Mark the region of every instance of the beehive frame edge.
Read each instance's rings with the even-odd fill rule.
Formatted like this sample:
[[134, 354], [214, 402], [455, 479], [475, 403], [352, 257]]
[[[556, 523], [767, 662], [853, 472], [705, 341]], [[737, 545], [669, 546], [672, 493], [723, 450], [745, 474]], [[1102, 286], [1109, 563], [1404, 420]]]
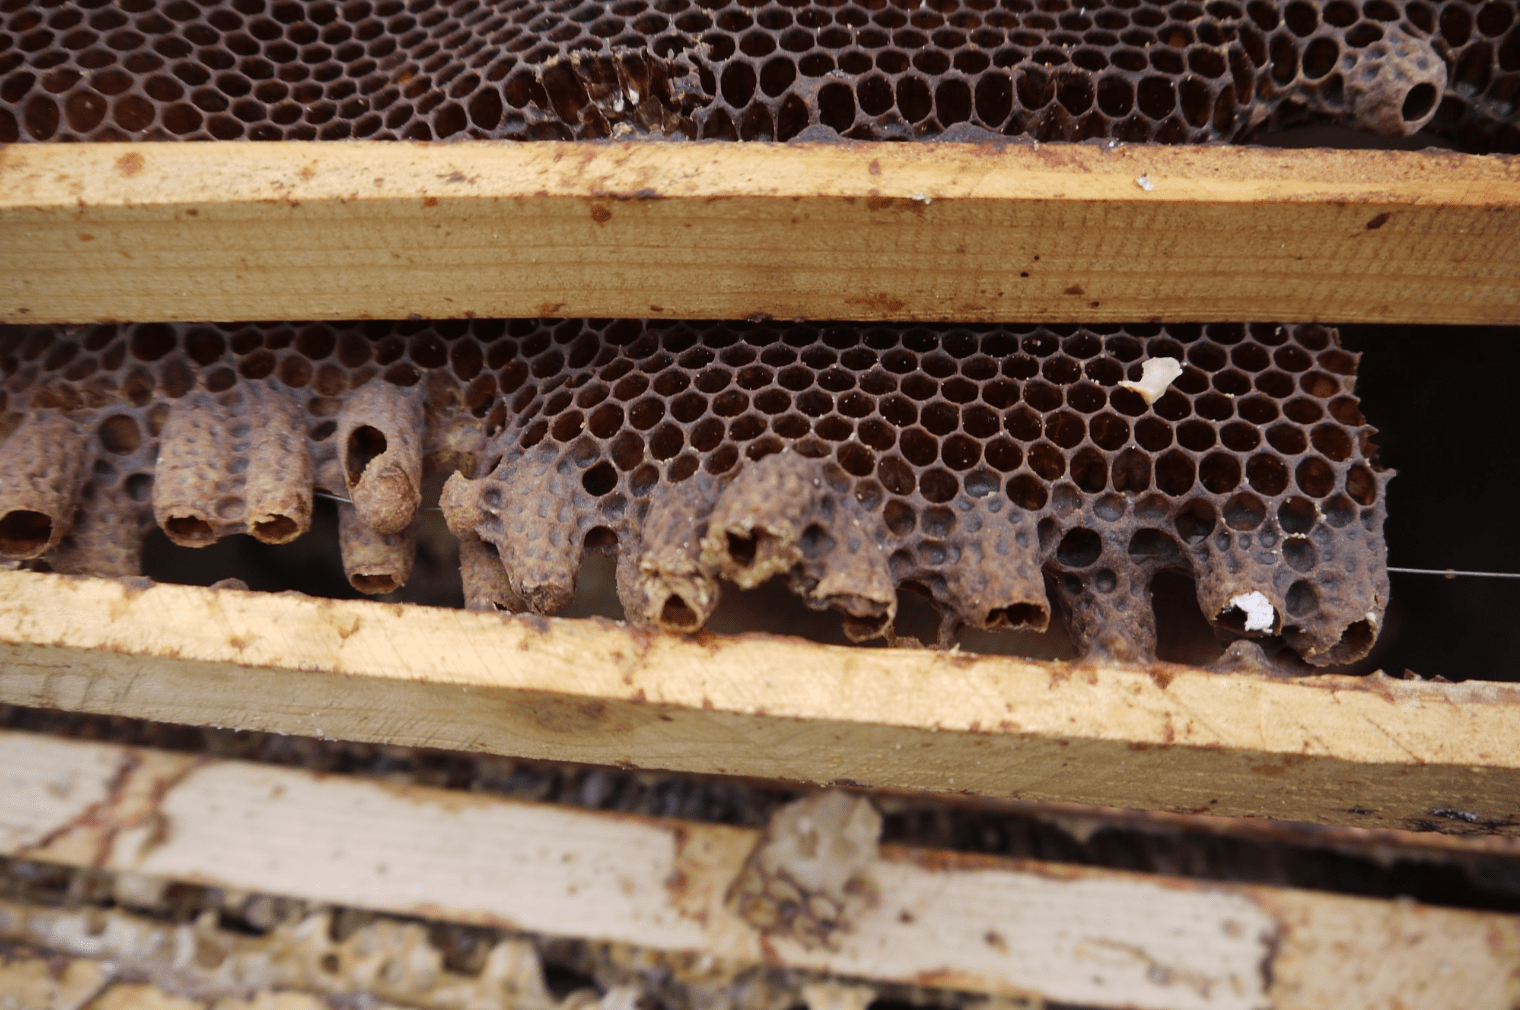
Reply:
[[557, 620], [353, 601], [10, 572], [0, 574], [0, 702], [166, 721], [572, 762], [797, 781], [1390, 828], [1428, 827], [1446, 815], [1499, 834], [1520, 833], [1520, 686], [1476, 681], [1456, 684], [1328, 675], [1294, 679], [1251, 673], [1217, 673], [1161, 664], [1149, 667], [1031, 661], [919, 650], [849, 649], [765, 636], [683, 638], [603, 621]]
[[0, 323], [504, 317], [791, 318], [969, 322], [1306, 321], [1482, 324], [1520, 319], [1520, 158], [1423, 152], [1107, 145], [574, 143], [281, 142], [249, 144], [12, 144], [0, 156]]
[[[761, 832], [729, 826], [631, 816], [153, 750], [0, 732], [0, 760], [17, 801], [0, 836], [0, 854], [109, 871], [125, 871], [259, 893], [295, 892], [318, 900], [406, 915], [627, 943], [657, 950], [700, 950], [735, 965], [761, 963], [878, 980], [999, 994], [1173, 1010], [1266, 1006], [1295, 1010], [1341, 1005], [1350, 985], [1356, 1006], [1509, 1007], [1520, 986], [1520, 917], [1278, 887], [1224, 883], [885, 845], [868, 870], [882, 897], [847, 907], [846, 925], [827, 946], [802, 942], [782, 929], [763, 934], [725, 901]], [[67, 920], [72, 912], [0, 902], [0, 939], [45, 939], [49, 919]], [[127, 920], [96, 931], [113, 939], [152, 928], [126, 912], [95, 912]], [[65, 952], [116, 956], [131, 972], [133, 952], [91, 935], [94, 946]]]

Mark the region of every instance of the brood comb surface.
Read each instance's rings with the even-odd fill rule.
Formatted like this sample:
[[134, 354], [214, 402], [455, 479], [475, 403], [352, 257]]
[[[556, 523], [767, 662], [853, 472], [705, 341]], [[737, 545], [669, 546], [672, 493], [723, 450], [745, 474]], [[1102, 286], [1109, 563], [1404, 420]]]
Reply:
[[[1370, 650], [1387, 597], [1382, 472], [1353, 391], [1356, 359], [1322, 326], [937, 327], [609, 321], [474, 321], [327, 325], [13, 327], [0, 330], [3, 423], [0, 555], [16, 561], [44, 557], [57, 571], [135, 575], [139, 540], [156, 519], [173, 541], [196, 547], [235, 531], [282, 543], [307, 528], [313, 485], [352, 500], [340, 508], [345, 566], [357, 589], [383, 593], [406, 582], [424, 473], [453, 471], [441, 504], [459, 540], [469, 605], [551, 613], [570, 601], [584, 550], [616, 550], [620, 596], [631, 619], [692, 632], [712, 613], [723, 577], [746, 586], [782, 574], [812, 607], [841, 610], [851, 635], [867, 639], [889, 629], [901, 586], [927, 593], [945, 617], [945, 640], [958, 625], [1044, 628], [1052, 591], [1080, 648], [1123, 658], [1149, 657], [1155, 645], [1149, 583], [1163, 569], [1192, 575], [1203, 613], [1226, 634], [1281, 638], [1313, 664], [1347, 663]], [[1177, 360], [1181, 373], [1153, 403], [1123, 383], [1140, 379], [1146, 360]]]
[[1520, 34], [1516, 0], [1248, 0], [741, 0], [503, 0], [358, 0], [300, 3], [290, 0], [0, 0], [0, 143], [21, 140], [446, 138], [585, 139], [634, 134], [695, 138], [788, 140], [815, 126], [854, 139], [925, 138], [960, 129], [1048, 140], [1199, 142], [1243, 139], [1266, 127], [1329, 120], [1384, 134], [1410, 134], [1427, 125], [1472, 152], [1520, 151]]

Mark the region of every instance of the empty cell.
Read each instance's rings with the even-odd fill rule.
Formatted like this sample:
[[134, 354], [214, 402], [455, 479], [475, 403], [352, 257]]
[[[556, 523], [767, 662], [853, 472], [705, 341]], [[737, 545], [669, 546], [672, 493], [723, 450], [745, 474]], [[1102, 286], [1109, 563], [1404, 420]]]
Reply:
[[1291, 585], [1285, 599], [1286, 607], [1290, 616], [1297, 618], [1307, 617], [1315, 612], [1319, 608], [1318, 596], [1311, 583], [1303, 580], [1299, 580]]
[[954, 470], [963, 471], [975, 466], [981, 460], [982, 452], [981, 443], [963, 434], [958, 434], [946, 439], [941, 450], [941, 457], [945, 463]]
[[1176, 559], [1181, 552], [1174, 538], [1162, 530], [1151, 528], [1140, 528], [1132, 535], [1127, 547], [1127, 553], [1131, 560], [1138, 562], [1155, 561], [1166, 562]]
[[1047, 438], [1064, 448], [1074, 448], [1086, 437], [1086, 426], [1081, 417], [1069, 411], [1060, 411], [1048, 417], [1045, 423], [1045, 433]]
[[1072, 460], [1070, 470], [1072, 479], [1082, 491], [1090, 493], [1101, 492], [1108, 484], [1108, 463], [1102, 453], [1090, 447], [1085, 447], [1076, 453]]
[[1045, 441], [1041, 441], [1032, 446], [1027, 455], [1028, 467], [1038, 475], [1048, 481], [1054, 481], [1066, 473], [1066, 458], [1056, 447]]
[[1345, 482], [1346, 493], [1360, 505], [1370, 506], [1375, 503], [1378, 493], [1378, 481], [1370, 467], [1358, 463], [1347, 471]]
[[939, 503], [947, 502], [954, 498], [960, 489], [959, 481], [953, 473], [943, 468], [934, 468], [923, 474], [919, 481], [919, 490], [927, 501]]
[[1158, 489], [1171, 496], [1181, 496], [1193, 488], [1197, 474], [1195, 464], [1189, 456], [1175, 449], [1162, 454], [1157, 460], [1155, 466], [1155, 482]]
[[1299, 396], [1287, 401], [1282, 407], [1283, 414], [1289, 419], [1299, 424], [1306, 425], [1312, 424], [1324, 416], [1324, 409], [1316, 402], [1306, 397]]
[[1344, 461], [1350, 459], [1353, 449], [1350, 437], [1341, 427], [1330, 424], [1324, 424], [1316, 427], [1311, 433], [1311, 442], [1317, 451], [1334, 461]]
[[1112, 485], [1115, 491], [1137, 494], [1150, 488], [1152, 473], [1152, 466], [1150, 457], [1142, 451], [1131, 448], [1123, 451], [1115, 459], [1112, 469]]
[[1216, 434], [1213, 426], [1205, 421], [1197, 420], [1188, 420], [1179, 425], [1176, 430], [1176, 439], [1179, 444], [1196, 452], [1201, 452], [1212, 448], [1216, 441]]
[[1308, 438], [1302, 429], [1294, 425], [1286, 424], [1277, 424], [1268, 428], [1266, 434], [1269, 445], [1284, 455], [1294, 455], [1304, 452], [1308, 446]]
[[1215, 507], [1206, 499], [1193, 499], [1177, 509], [1174, 524], [1175, 529], [1184, 542], [1191, 545], [1202, 543], [1213, 531], [1217, 522]]
[[950, 434], [960, 428], [960, 411], [954, 405], [945, 403], [931, 403], [922, 409], [920, 420], [924, 427], [934, 434], [941, 436]]
[[1227, 494], [1240, 484], [1241, 477], [1241, 464], [1236, 456], [1223, 452], [1213, 452], [1204, 457], [1199, 464], [1199, 480], [1208, 491], [1215, 494]]
[[1098, 533], [1084, 528], [1077, 528], [1066, 533], [1057, 546], [1056, 555], [1057, 561], [1068, 567], [1080, 569], [1094, 564], [1102, 554], [1102, 540]]
[[1328, 461], [1318, 456], [1311, 456], [1300, 462], [1295, 472], [1295, 481], [1300, 490], [1311, 497], [1322, 498], [1329, 496], [1335, 489], [1337, 481], [1335, 470]]
[[1111, 451], [1119, 449], [1130, 439], [1130, 424], [1121, 417], [1111, 413], [1103, 413], [1093, 418], [1089, 424], [1090, 437], [1100, 448]]
[[917, 482], [912, 469], [901, 458], [894, 455], [883, 457], [879, 462], [877, 469], [877, 476], [884, 488], [890, 493], [902, 495], [912, 494], [916, 489]]
[[1030, 473], [1021, 473], [1010, 478], [1006, 490], [1007, 495], [1012, 503], [1028, 512], [1038, 512], [1044, 508], [1049, 498], [1047, 486], [1041, 479]]

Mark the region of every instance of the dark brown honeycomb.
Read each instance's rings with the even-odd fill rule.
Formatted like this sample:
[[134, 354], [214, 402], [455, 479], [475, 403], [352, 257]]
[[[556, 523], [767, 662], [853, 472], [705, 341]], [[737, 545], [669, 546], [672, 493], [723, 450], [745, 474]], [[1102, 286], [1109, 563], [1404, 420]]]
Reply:
[[[744, 585], [783, 575], [811, 606], [840, 610], [853, 637], [887, 633], [903, 586], [928, 594], [943, 615], [945, 640], [959, 626], [1044, 628], [1054, 597], [1080, 648], [1117, 657], [1148, 657], [1154, 649], [1150, 580], [1167, 569], [1192, 576], [1203, 613], [1227, 634], [1281, 638], [1313, 664], [1346, 663], [1370, 649], [1388, 595], [1382, 527], [1385, 480], [1353, 389], [1357, 360], [1322, 326], [933, 327], [614, 321], [479, 321], [0, 328], [5, 481], [0, 482], [0, 554], [14, 561], [43, 557], [56, 571], [135, 575], [140, 539], [156, 520], [174, 541], [196, 547], [236, 531], [283, 543], [307, 528], [313, 486], [341, 497], [344, 563], [357, 589], [384, 593], [407, 580], [423, 475], [455, 471], [440, 503], [460, 544], [470, 606], [551, 613], [569, 603], [585, 550], [615, 552], [623, 605], [632, 620], [696, 631], [713, 609], [723, 577]], [[1153, 403], [1125, 385], [1158, 357], [1182, 362], [1181, 373]]]
[[277, 0], [0, 0], [0, 140], [237, 139], [588, 139], [629, 135], [784, 141], [802, 135], [870, 140], [997, 134], [1038, 139], [1203, 142], [1247, 139], [1265, 129], [1309, 121], [1339, 122], [1380, 133], [1407, 134], [1427, 126], [1472, 151], [1520, 151], [1520, 25], [1516, 0], [948, 0], [535, 0], [347, 0], [343, 2]]

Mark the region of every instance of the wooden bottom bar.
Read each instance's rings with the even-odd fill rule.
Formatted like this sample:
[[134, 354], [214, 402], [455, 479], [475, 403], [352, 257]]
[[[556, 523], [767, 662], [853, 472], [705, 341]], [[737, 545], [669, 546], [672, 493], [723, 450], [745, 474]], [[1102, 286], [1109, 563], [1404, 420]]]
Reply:
[[1162, 664], [1141, 668], [1010, 659], [928, 651], [831, 647], [767, 636], [680, 638], [607, 622], [516, 617], [432, 608], [10, 572], [0, 574], [0, 702], [165, 721], [606, 765], [1095, 804], [1107, 806], [1395, 828], [1441, 823], [1520, 834], [1520, 684], [1398, 681], [1383, 677], [1227, 675]]
[[[436, 789], [11, 732], [0, 734], [0, 854], [419, 916], [712, 955], [725, 962], [764, 963], [873, 979], [1096, 1005], [1181, 1010], [1305, 1010], [1335, 1007], [1510, 1008], [1520, 996], [1520, 918], [1269, 887], [1233, 885], [888, 846], [864, 869], [867, 895], [827, 946], [755, 929], [725, 899], [760, 834], [754, 830], [593, 812]], [[0, 911], [17, 933], [17, 913]]]

